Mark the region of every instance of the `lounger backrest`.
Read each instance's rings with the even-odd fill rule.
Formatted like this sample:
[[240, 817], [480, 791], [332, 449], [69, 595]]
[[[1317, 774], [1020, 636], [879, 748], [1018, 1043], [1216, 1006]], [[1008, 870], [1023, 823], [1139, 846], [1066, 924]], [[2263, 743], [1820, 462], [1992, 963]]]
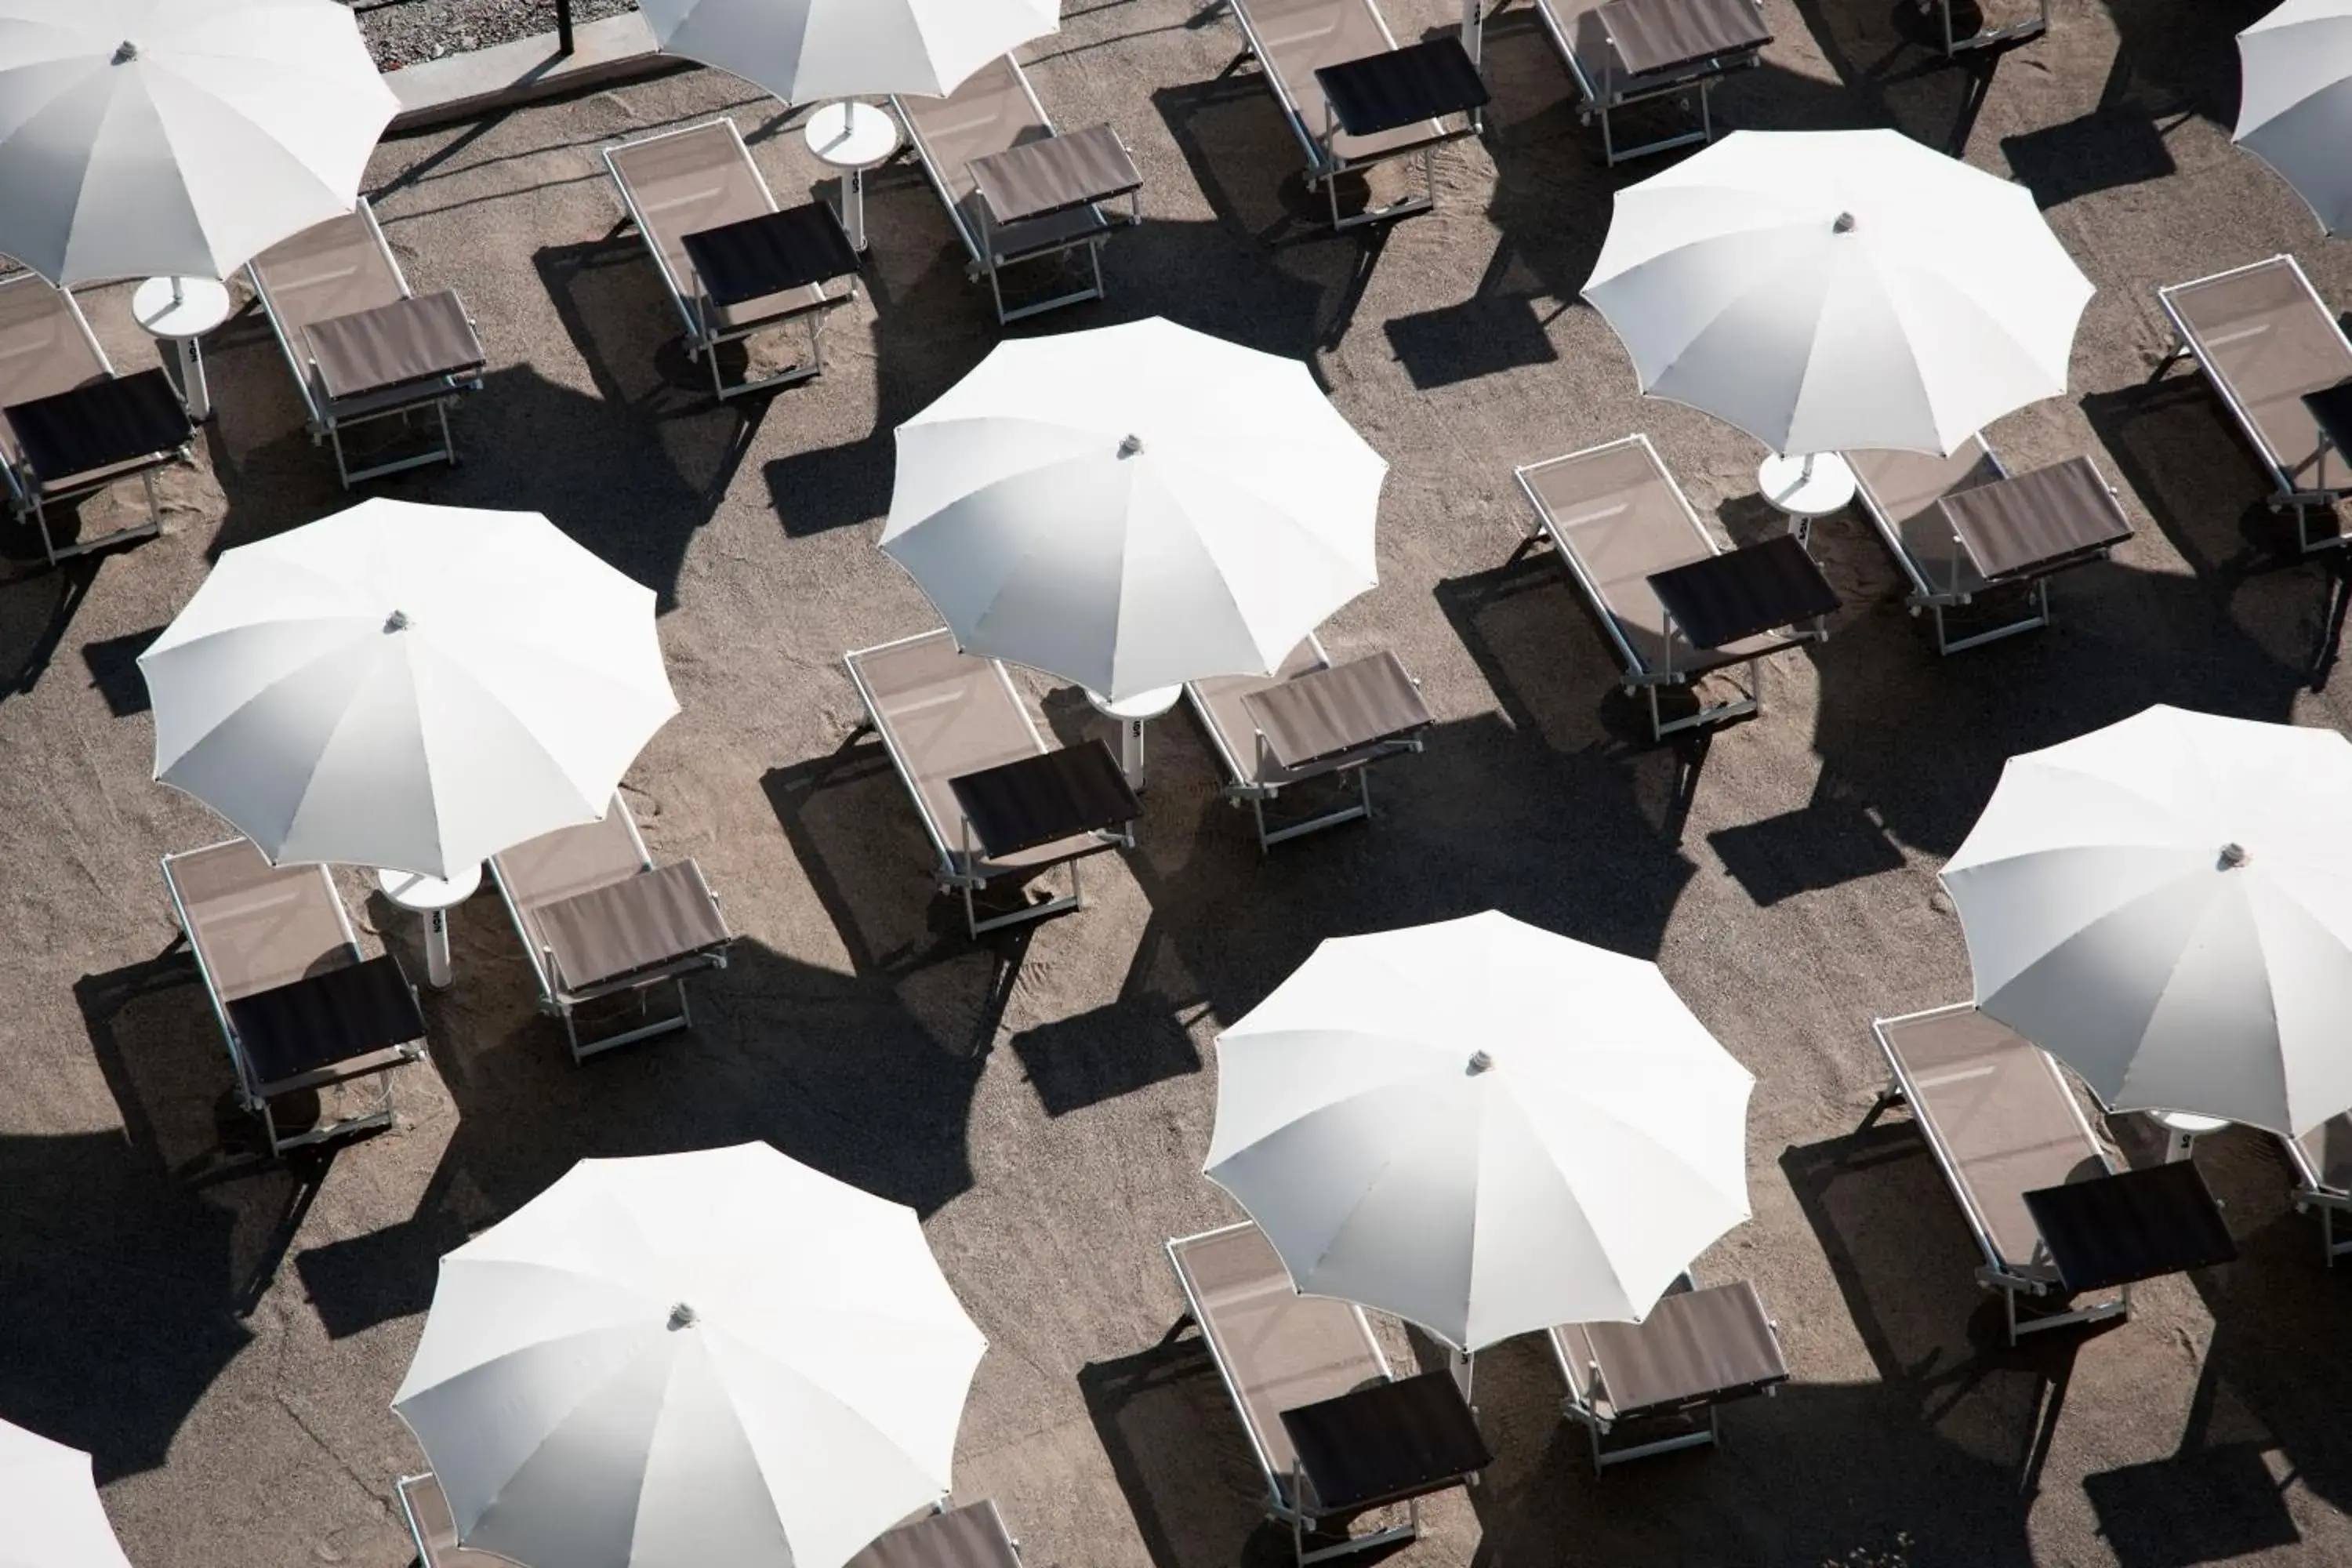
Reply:
[[912, 132], [954, 204], [961, 209], [976, 195], [976, 188], [969, 168], [970, 163], [1053, 134], [1054, 128], [1013, 58], [1008, 54], [982, 68], [946, 98], [905, 97], [897, 100]]
[[2269, 463], [2297, 490], [2337, 489], [2352, 484], [2352, 464], [2325, 443], [2301, 396], [2352, 378], [2352, 346], [2291, 257], [2282, 257], [2162, 291], [2202, 364], [2238, 405]]
[[1903, 1076], [1914, 1113], [2003, 1265], [2017, 1273], [2050, 1273], [2037, 1227], [2021, 1197], [2024, 1193], [2110, 1173], [2109, 1163], [2051, 1057], [2011, 1029], [1969, 1007], [1878, 1023], [1880, 1039]]
[[538, 907], [626, 880], [651, 866], [625, 801], [616, 794], [601, 820], [558, 829], [499, 853], [493, 859], [500, 885], [507, 890], [535, 953], [546, 946], [531, 913]]
[[1213, 739], [1237, 781], [1246, 783], [1277, 782], [1292, 775], [1264, 752], [1244, 699], [1296, 677], [1330, 667], [1330, 660], [1312, 633], [1292, 649], [1272, 677], [1238, 676], [1196, 680], [1190, 687], [1197, 710], [1212, 730]]
[[249, 840], [241, 838], [167, 858], [164, 868], [191, 944], [223, 1002], [233, 1001], [358, 963], [360, 956], [347, 927], [341, 902], [324, 868], [314, 863], [272, 867]]
[[681, 131], [609, 149], [606, 155], [674, 291], [687, 300], [697, 297], [700, 287], [684, 244], [685, 236], [777, 210], [777, 205], [730, 121], [723, 119]]
[[[1664, 668], [1668, 650], [1667, 615], [1647, 579], [1656, 574], [1712, 556], [1721, 552], [1647, 442], [1636, 437], [1523, 468], [1519, 474], [1555, 542], [1613, 624], [1621, 647], [1643, 671]], [[1676, 634], [1673, 647], [1673, 668], [1688, 669], [1705, 660]]]
[[1271, 1475], [1278, 1479], [1289, 1472], [1295, 1454], [1279, 1415], [1387, 1378], [1388, 1367], [1358, 1308], [1333, 1299], [1299, 1296], [1272, 1244], [1254, 1224], [1244, 1224], [1171, 1243], [1171, 1253], [1206, 1337], [1240, 1404], [1241, 1415]]
[[1580, 85], [1597, 98], [1608, 95], [1615, 82], [1638, 80], [1654, 89], [1660, 81], [1706, 73], [1696, 67], [1661, 70], [1645, 79], [1629, 79], [1600, 12], [1606, 0], [1534, 0], [1549, 19], [1556, 37], [1566, 41], [1572, 68], [1581, 79]]
[[[1373, 0], [1231, 0], [1238, 12], [1245, 15], [1264, 68], [1274, 78], [1311, 135], [1320, 141], [1334, 123], [1315, 72], [1318, 68], [1376, 56], [1397, 48], [1396, 41]], [[1444, 127], [1433, 120], [1361, 138], [1337, 133], [1328, 144], [1342, 158], [1361, 158], [1444, 134]]]
[[2005, 478], [2005, 470], [1979, 436], [1973, 436], [1948, 458], [1928, 453], [1862, 449], [1843, 453], [1875, 521], [1894, 537], [1918, 587], [1945, 592], [1970, 592], [1985, 584], [1957, 541], [1938, 504], [1943, 498]]
[[843, 1568], [1022, 1568], [1021, 1559], [992, 1500], [987, 1499], [929, 1515], [885, 1532], [845, 1564]]
[[277, 245], [255, 258], [250, 268], [268, 310], [289, 343], [302, 344], [304, 330], [314, 323], [390, 304], [407, 295], [406, 285], [364, 204], [352, 213], [330, 218]]
[[25, 273], [0, 282], [0, 406], [10, 406], [60, 394], [106, 377], [110, 370], [70, 294], [36, 274]]
[[957, 649], [950, 633], [944, 629], [849, 655], [849, 662], [869, 700], [874, 719], [947, 850], [961, 850], [961, 810], [949, 784], [954, 778], [1043, 752], [1048, 749], [1003, 668], [993, 660], [969, 657]]
[[397, 1484], [424, 1568], [513, 1568], [508, 1560], [462, 1547], [446, 1500], [436, 1479], [431, 1473], [402, 1479]]
[[2290, 1142], [2290, 1153], [2297, 1164], [2299, 1183], [2321, 1192], [2352, 1194], [2352, 1112], [2333, 1117]]

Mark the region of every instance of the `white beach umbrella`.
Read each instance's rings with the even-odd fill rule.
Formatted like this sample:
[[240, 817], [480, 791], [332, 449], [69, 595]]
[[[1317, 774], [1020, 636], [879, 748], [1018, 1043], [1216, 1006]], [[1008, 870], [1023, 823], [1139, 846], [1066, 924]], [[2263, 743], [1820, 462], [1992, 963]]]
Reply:
[[1322, 394], [1305, 365], [1155, 320], [1000, 344], [958, 384], [897, 430], [896, 484], [881, 545], [917, 580], [968, 653], [1001, 658], [1075, 681], [1115, 701], [1213, 675], [1268, 673], [1333, 610], [1377, 584], [1374, 525], [1386, 465]]
[[658, 47], [739, 76], [789, 103], [889, 93], [944, 97], [991, 59], [1058, 28], [1059, 0], [639, 0]]
[[1654, 964], [1578, 942], [1492, 911], [1435, 924], [1324, 942], [1301, 967], [1219, 1039], [1217, 1118], [1205, 1173], [1243, 1204], [1274, 1245], [1301, 1292], [1352, 1300], [1404, 1317], [1465, 1352], [1557, 1322], [1639, 1320], [1697, 1254], [1748, 1215], [1744, 1116], [1753, 1079], [1679, 1000]]
[[2288, 0], [2237, 37], [2242, 64], [2242, 104], [2232, 138], [2288, 180], [2330, 235], [2352, 228], [2352, 0]]
[[574, 1568], [836, 1568], [899, 1519], [947, 1493], [960, 1414], [985, 1342], [941, 1275], [913, 1212], [814, 1171], [761, 1142], [647, 1158], [586, 1160], [509, 1217], [446, 1257], [420, 1345], [393, 1406], [423, 1445], [465, 1545], [524, 1563]]
[[1609, 321], [1634, 362], [1642, 390], [1724, 419], [1783, 456], [1877, 447], [1948, 453], [2002, 414], [2065, 391], [2073, 333], [2094, 289], [2048, 227], [2026, 188], [1982, 173], [1889, 130], [1797, 132], [1736, 132], [1672, 168], [1618, 193], [1610, 230], [1584, 296]]
[[114, 1534], [95, 1486], [89, 1455], [0, 1420], [0, 1568], [131, 1568]]
[[2352, 1103], [2352, 743], [2333, 730], [2240, 721], [2161, 706], [2059, 745], [2011, 758], [1986, 810], [1942, 874], [1966, 931], [1979, 1006], [2074, 1068], [2110, 1109], [2183, 1110], [2299, 1135]]
[[212, 805], [275, 860], [350, 862], [446, 877], [541, 832], [601, 817], [625, 768], [676, 709], [654, 623], [654, 597], [534, 513], [442, 508], [377, 499], [287, 533], [226, 552], [194, 597], [139, 661], [153, 703], [157, 778]]
[[331, 0], [0, 0], [0, 250], [61, 285], [153, 273], [221, 279], [274, 243], [352, 208], [367, 161], [398, 102], [375, 68], [349, 7]]

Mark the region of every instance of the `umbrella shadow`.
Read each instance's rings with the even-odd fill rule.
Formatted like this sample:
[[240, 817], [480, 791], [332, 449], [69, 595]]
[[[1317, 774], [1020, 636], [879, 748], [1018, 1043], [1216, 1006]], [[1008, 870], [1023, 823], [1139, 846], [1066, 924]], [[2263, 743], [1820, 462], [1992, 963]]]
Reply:
[[[2009, 56], [2035, 49], [2038, 37], [2011, 40], [1948, 57], [1942, 52], [1940, 18], [1916, 0], [1793, 0], [1799, 16], [1848, 96], [1848, 125], [1891, 125], [1914, 140], [1957, 158], [1964, 156], [1996, 75]], [[2036, 0], [1953, 0], [1954, 36], [1965, 36], [1985, 26], [2002, 26], [2027, 19]]]

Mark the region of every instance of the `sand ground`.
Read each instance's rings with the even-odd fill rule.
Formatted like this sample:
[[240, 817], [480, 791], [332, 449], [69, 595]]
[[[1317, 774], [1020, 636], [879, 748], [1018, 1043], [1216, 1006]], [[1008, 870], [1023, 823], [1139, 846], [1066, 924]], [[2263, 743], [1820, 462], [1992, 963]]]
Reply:
[[[1498, 1460], [1481, 1489], [1438, 1498], [1401, 1564], [2189, 1563], [2352, 1559], [2344, 1297], [2269, 1145], [2233, 1132], [2199, 1148], [2244, 1252], [2235, 1266], [2147, 1286], [2129, 1323], [2004, 1349], [1961, 1220], [1902, 1117], [1858, 1132], [1881, 1080], [1869, 1020], [1968, 994], [1964, 943], [1935, 879], [2011, 755], [2167, 700], [2258, 719], [2343, 725], [2342, 684], [2326, 679], [2329, 572], [2289, 557], [2257, 471], [2193, 371], [2151, 380], [2168, 342], [2155, 288], [2291, 248], [2330, 300], [2352, 300], [2352, 250], [2328, 245], [2287, 187], [2230, 144], [2236, 31], [2262, 0], [2059, 0], [2049, 37], [1968, 71], [1938, 64], [1894, 0], [1766, 0], [1777, 42], [1717, 100], [1724, 121], [1761, 129], [1889, 125], [2029, 184], [2098, 289], [2077, 341], [2073, 391], [1990, 432], [2013, 467], [2088, 452], [2118, 484], [2137, 537], [2058, 586], [2056, 628], [1939, 661], [1859, 515], [1826, 520], [1812, 539], [1847, 605], [1826, 646], [1773, 660], [1768, 712], [1709, 738], [1651, 746], [1574, 590], [1549, 560], [1512, 561], [1523, 520], [1511, 466], [1643, 429], [1726, 535], [1769, 533], [1748, 438], [1685, 409], [1642, 403], [1612, 334], [1577, 298], [1619, 189], [1660, 163], [1607, 169], [1524, 5], [1491, 27], [1492, 131], [1440, 156], [1438, 211], [1370, 237], [1320, 237], [1273, 100], [1231, 61], [1234, 23], [1178, 0], [1073, 5], [1062, 35], [1032, 51], [1036, 87], [1066, 124], [1114, 123], [1145, 170], [1147, 225], [1110, 247], [1111, 300], [1023, 328], [1052, 332], [1155, 313], [1310, 363], [1391, 468], [1381, 516], [1381, 583], [1326, 629], [1336, 653], [1394, 648], [1441, 718], [1426, 754], [1382, 769], [1377, 821], [1259, 855], [1187, 721], [1158, 723], [1139, 847], [1093, 863], [1091, 910], [976, 946], [929, 888], [918, 826], [857, 720], [840, 652], [931, 625], [925, 601], [873, 544], [889, 495], [893, 429], [1003, 338], [919, 174], [902, 166], [876, 182], [871, 298], [836, 321], [827, 374], [770, 400], [712, 405], [638, 246], [618, 237], [600, 145], [726, 111], [788, 195], [817, 176], [789, 118], [722, 76], [698, 72], [384, 147], [372, 189], [412, 277], [464, 291], [496, 363], [458, 426], [467, 462], [379, 487], [431, 502], [535, 508], [657, 592], [682, 714], [643, 753], [628, 792], [658, 855], [698, 857], [742, 936], [732, 968], [698, 989], [696, 1030], [573, 1068], [492, 898], [457, 912], [457, 985], [429, 999], [436, 1063], [400, 1082], [401, 1127], [320, 1162], [253, 1169], [202, 991], [180, 956], [155, 858], [220, 836], [205, 809], [148, 782], [151, 728], [133, 659], [224, 550], [344, 505], [257, 312], [211, 340], [217, 413], [157, 542], [0, 589], [0, 1415], [93, 1451], [111, 1516], [140, 1568], [408, 1562], [390, 1489], [422, 1458], [386, 1405], [418, 1336], [440, 1254], [586, 1157], [758, 1139], [919, 1209], [948, 1274], [992, 1340], [961, 1428], [958, 1493], [997, 1497], [1038, 1565], [1181, 1568], [1284, 1560], [1210, 1363], [1192, 1342], [1160, 1342], [1179, 1308], [1160, 1243], [1234, 1214], [1198, 1173], [1213, 1119], [1213, 1038], [1328, 936], [1496, 908], [1657, 962], [1757, 1082], [1749, 1138], [1754, 1218], [1699, 1260], [1703, 1274], [1753, 1279], [1781, 1325], [1795, 1383], [1726, 1415], [1727, 1447], [1592, 1475], [1539, 1346], [1513, 1342], [1481, 1363], [1481, 1412]], [[365, 937], [419, 964], [414, 923], [346, 876]], [[119, 363], [153, 363], [118, 289], [88, 301]], [[1073, 691], [1037, 689], [1066, 737], [1097, 723]], [[1443, 0], [1391, 0], [1400, 33], [1447, 24]], [[2157, 1157], [2143, 1129], [2117, 1121], [2126, 1156]]]

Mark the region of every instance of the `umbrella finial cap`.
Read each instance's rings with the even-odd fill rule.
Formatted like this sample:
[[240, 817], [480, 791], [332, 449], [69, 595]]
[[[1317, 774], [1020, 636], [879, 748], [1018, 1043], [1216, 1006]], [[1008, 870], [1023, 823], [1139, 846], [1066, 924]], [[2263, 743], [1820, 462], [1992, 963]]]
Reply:
[[120, 65], [136, 60], [139, 57], [140, 52], [135, 43], [126, 39], [121, 43], [111, 58], [111, 64]]
[[1470, 1076], [1476, 1076], [1490, 1070], [1494, 1065], [1494, 1058], [1486, 1049], [1479, 1049], [1473, 1053], [1467, 1061], [1466, 1073]]
[[1144, 449], [1141, 438], [1132, 433], [1124, 437], [1118, 447], [1117, 454], [1120, 458], [1131, 458], [1141, 453]]
[[1832, 224], [1833, 232], [1842, 234], [1852, 233], [1856, 228], [1856, 220], [1851, 212], [1841, 212]]
[[390, 634], [403, 631], [410, 627], [410, 620], [404, 611], [395, 609], [387, 617], [383, 626], [383, 633]]
[[2242, 868], [2249, 862], [2250, 856], [2243, 847], [2234, 842], [2224, 844], [2219, 854], [2219, 869], [2232, 869]]
[[698, 1321], [698, 1314], [689, 1304], [680, 1302], [673, 1305], [667, 1322], [668, 1329], [674, 1331], [693, 1326]]

